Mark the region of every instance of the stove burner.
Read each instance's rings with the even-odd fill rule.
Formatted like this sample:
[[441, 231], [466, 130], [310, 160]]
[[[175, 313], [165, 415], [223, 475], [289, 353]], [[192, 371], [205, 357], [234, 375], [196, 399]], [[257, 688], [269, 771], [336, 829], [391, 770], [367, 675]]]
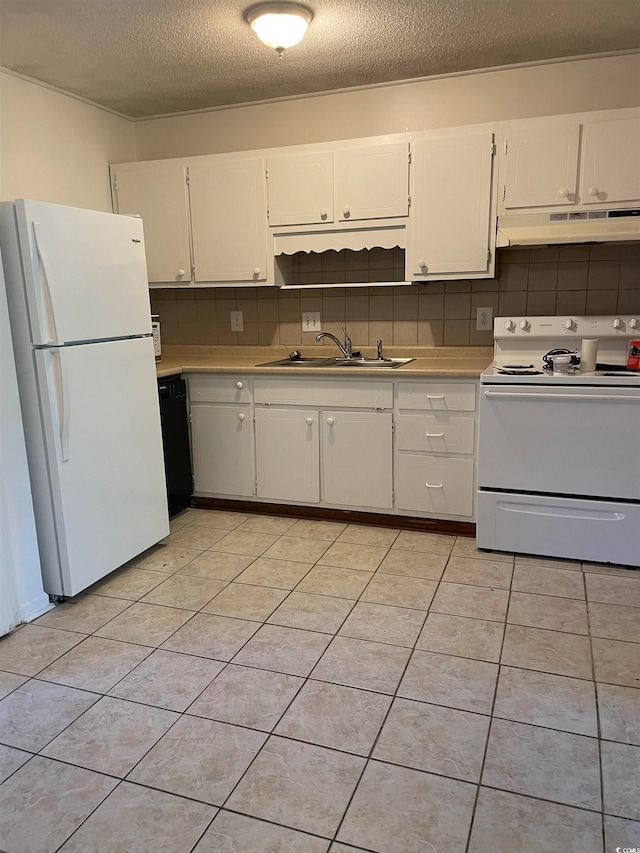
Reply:
[[517, 368], [519, 369], [500, 368], [497, 372], [503, 375], [523, 376], [532, 375], [542, 375], [542, 371], [534, 369], [527, 369]]
[[502, 369], [507, 370], [529, 370], [534, 369], [533, 363], [528, 365], [504, 365]]

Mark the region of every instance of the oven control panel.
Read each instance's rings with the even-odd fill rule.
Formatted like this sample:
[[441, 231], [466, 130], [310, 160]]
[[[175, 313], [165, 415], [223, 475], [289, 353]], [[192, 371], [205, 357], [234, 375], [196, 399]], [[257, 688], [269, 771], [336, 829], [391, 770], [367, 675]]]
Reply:
[[513, 317], [497, 317], [494, 321], [494, 339], [510, 339], [514, 338], [535, 339], [595, 337], [599, 339], [612, 339], [640, 337], [640, 314], [636, 316], [620, 315], [616, 316], [597, 316], [585, 317], [575, 316]]

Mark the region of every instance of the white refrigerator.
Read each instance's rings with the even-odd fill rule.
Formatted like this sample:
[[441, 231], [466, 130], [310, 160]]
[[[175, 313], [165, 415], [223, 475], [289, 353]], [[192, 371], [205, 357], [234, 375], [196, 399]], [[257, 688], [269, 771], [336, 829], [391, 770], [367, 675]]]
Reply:
[[72, 597], [163, 538], [169, 531], [163, 453], [142, 225], [137, 218], [25, 200], [0, 203], [0, 245], [2, 252], [44, 588], [52, 596]]

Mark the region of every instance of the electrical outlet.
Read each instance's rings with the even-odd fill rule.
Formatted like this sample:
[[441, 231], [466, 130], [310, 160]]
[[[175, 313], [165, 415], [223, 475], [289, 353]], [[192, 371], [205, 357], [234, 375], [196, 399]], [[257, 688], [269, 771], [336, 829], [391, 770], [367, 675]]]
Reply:
[[239, 332], [243, 331], [243, 311], [231, 311], [230, 314], [231, 330], [234, 331]]
[[492, 330], [493, 314], [493, 307], [477, 307], [476, 330], [490, 331]]
[[317, 332], [321, 331], [321, 317], [320, 312], [302, 312], [302, 330], [305, 332]]

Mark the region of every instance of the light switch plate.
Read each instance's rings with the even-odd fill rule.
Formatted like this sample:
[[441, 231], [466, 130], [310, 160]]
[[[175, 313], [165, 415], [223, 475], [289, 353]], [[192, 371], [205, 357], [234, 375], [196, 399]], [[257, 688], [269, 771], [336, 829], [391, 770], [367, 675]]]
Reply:
[[321, 317], [320, 312], [302, 312], [302, 330], [305, 332], [321, 332]]
[[243, 331], [243, 311], [230, 311], [231, 330], [239, 332]]
[[477, 307], [476, 330], [480, 331], [482, 330], [487, 331], [491, 331], [493, 326], [493, 307]]

